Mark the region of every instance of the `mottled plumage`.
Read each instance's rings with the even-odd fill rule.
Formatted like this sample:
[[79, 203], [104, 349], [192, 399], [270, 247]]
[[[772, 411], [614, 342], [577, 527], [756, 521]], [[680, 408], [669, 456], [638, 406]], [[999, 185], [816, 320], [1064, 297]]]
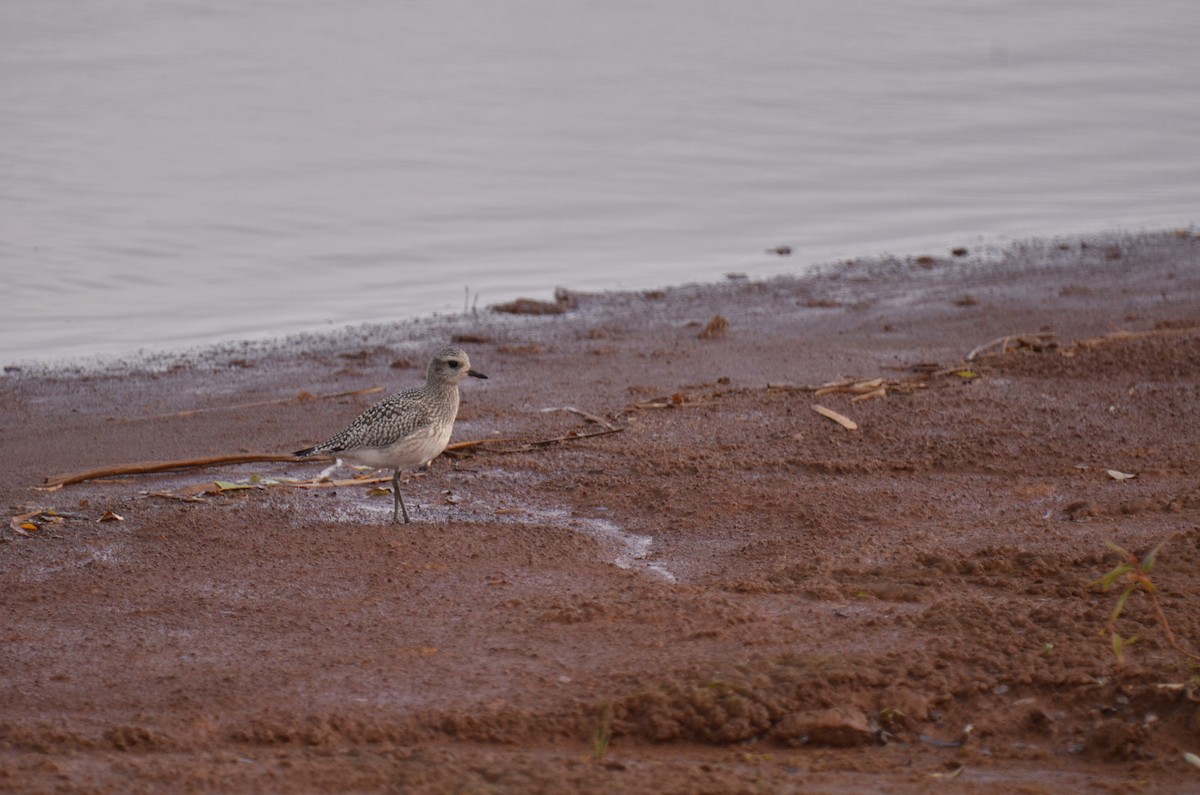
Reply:
[[409, 523], [409, 517], [399, 490], [399, 475], [403, 470], [424, 465], [440, 454], [448, 444], [459, 405], [458, 385], [468, 376], [487, 379], [486, 375], [472, 369], [466, 353], [459, 348], [445, 348], [430, 361], [424, 384], [397, 393], [373, 405], [356, 418], [345, 430], [321, 444], [295, 453], [297, 457], [327, 454], [364, 465], [393, 469], [394, 521]]

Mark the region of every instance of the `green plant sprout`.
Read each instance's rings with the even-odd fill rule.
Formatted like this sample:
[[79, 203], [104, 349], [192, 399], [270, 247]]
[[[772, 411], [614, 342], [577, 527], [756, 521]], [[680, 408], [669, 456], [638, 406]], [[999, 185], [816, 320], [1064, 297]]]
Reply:
[[1200, 661], [1200, 656], [1182, 647], [1174, 635], [1157, 595], [1157, 588], [1150, 575], [1161, 549], [1171, 539], [1167, 539], [1152, 549], [1140, 560], [1134, 554], [1111, 541], [1105, 541], [1106, 545], [1121, 556], [1122, 562], [1092, 584], [1104, 592], [1109, 592], [1121, 582], [1125, 586], [1107, 623], [1099, 634], [1110, 636], [1113, 651], [1119, 666], [1124, 664], [1124, 654], [1126, 649], [1138, 640], [1138, 636], [1124, 637], [1116, 630], [1116, 625], [1129, 599], [1136, 593], [1141, 592], [1146, 594], [1150, 600], [1157, 620], [1162, 627], [1170, 646], [1183, 655], [1195, 661]]
[[602, 708], [597, 726], [593, 735], [593, 758], [596, 763], [602, 762], [608, 751], [611, 735], [612, 706], [610, 702], [606, 702]]

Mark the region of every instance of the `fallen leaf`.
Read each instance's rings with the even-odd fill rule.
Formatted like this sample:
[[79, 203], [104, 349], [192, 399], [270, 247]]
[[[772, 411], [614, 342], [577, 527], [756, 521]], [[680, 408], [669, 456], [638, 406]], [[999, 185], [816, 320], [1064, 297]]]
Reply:
[[955, 375], [965, 380], [971, 380], [979, 377], [979, 373], [973, 370], [967, 369], [955, 371]]
[[215, 481], [214, 484], [220, 492], [226, 491], [247, 489], [256, 488], [256, 486], [252, 484], [241, 484], [228, 481]]
[[125, 521], [124, 517], [110, 510], [105, 512], [104, 515], [97, 520], [99, 522]]
[[1185, 752], [1183, 755], [1186, 762], [1191, 765], [1197, 768], [1200, 768], [1200, 757], [1193, 753]]
[[392, 492], [390, 488], [374, 488], [367, 491], [367, 496], [371, 497], [392, 496]]
[[1112, 469], [1107, 469], [1106, 472], [1112, 478], [1119, 481], [1123, 481], [1135, 478], [1137, 474], [1131, 474]]
[[18, 515], [10, 518], [10, 528], [19, 535], [29, 537], [29, 531], [37, 531], [41, 528], [31, 520], [35, 519], [43, 515], [43, 511], [39, 509]]
[[965, 770], [965, 766], [961, 765], [952, 771], [943, 773], [931, 773], [930, 776], [936, 779], [952, 779], [957, 777]]
[[857, 423], [845, 416], [820, 404], [813, 404], [812, 409], [823, 416], [836, 422], [840, 425], [848, 430], [857, 430], [859, 427]]

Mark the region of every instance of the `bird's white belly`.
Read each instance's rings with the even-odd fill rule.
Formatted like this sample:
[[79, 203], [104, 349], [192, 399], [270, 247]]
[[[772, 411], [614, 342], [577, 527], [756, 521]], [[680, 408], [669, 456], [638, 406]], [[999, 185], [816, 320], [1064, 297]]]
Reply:
[[406, 469], [420, 466], [431, 460], [441, 453], [448, 444], [452, 431], [452, 425], [447, 424], [443, 426], [429, 426], [416, 431], [408, 436], [386, 447], [360, 447], [335, 453], [341, 458], [359, 464], [381, 468]]

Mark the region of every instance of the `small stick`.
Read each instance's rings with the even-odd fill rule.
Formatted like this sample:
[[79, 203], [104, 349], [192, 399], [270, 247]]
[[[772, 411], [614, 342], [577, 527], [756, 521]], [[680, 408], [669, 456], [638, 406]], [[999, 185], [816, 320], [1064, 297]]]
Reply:
[[392, 476], [375, 477], [321, 481], [280, 482], [272, 485], [310, 489], [315, 488], [329, 488], [360, 485], [367, 485], [392, 481]]
[[553, 445], [561, 442], [572, 441], [606, 435], [623, 431], [625, 428], [616, 428], [599, 430], [587, 433], [572, 433], [557, 437], [527, 442], [520, 447], [509, 449], [494, 449], [488, 451], [500, 454], [508, 454], [528, 451], [533, 448]]
[[1118, 331], [1098, 337], [1076, 341], [1073, 347], [1081, 347], [1089, 349], [1105, 344], [1123, 341], [1156, 337], [1175, 336], [1185, 335], [1200, 332], [1200, 327], [1193, 326], [1191, 327], [1158, 329], [1138, 332], [1124, 331]]
[[1161, 624], [1167, 636], [1169, 644], [1180, 653], [1195, 661], [1200, 661], [1200, 656], [1193, 652], [1181, 646], [1175, 636], [1162, 608], [1155, 591], [1151, 590], [1147, 591], [1150, 597], [1157, 618]]
[[874, 391], [886, 385], [883, 378], [876, 378], [867, 380], [851, 379], [825, 385], [815, 390], [814, 394], [819, 397], [829, 394], [848, 393], [861, 394]]
[[855, 403], [874, 398], [881, 398], [886, 397], [887, 389], [885, 386], [881, 386], [871, 391], [859, 394], [851, 398], [850, 402]]
[[823, 386], [801, 385], [790, 384], [772, 383], [768, 382], [766, 386], [766, 390], [780, 390], [789, 391], [814, 392], [824, 387]]
[[600, 425], [610, 430], [616, 430], [616, 427], [599, 416], [572, 406], [556, 407], [543, 409], [542, 412], [564, 411], [576, 414], [589, 422]]
[[1037, 332], [1039, 333], [1007, 335], [978, 346], [966, 355], [965, 361], [972, 361], [983, 352], [999, 344], [1001, 354], [1007, 352], [1010, 342], [1016, 342], [1016, 348], [1020, 348], [1022, 345], [1029, 346], [1035, 345], [1035, 341], [1039, 343], [1044, 342], [1048, 343], [1053, 341], [1056, 335], [1052, 332]]
[[993, 347], [1000, 343], [1001, 346], [1001, 353], [1003, 353], [1007, 347], [1008, 342], [1013, 338], [1013, 335], [1006, 335], [978, 346], [967, 354], [965, 361], [972, 361], [984, 351]]
[[454, 452], [468, 449], [486, 444], [497, 443], [504, 443], [516, 441], [516, 439], [500, 437], [490, 438], [459, 442], [449, 444], [444, 450]]
[[819, 414], [837, 423], [847, 430], [855, 431], [859, 428], [858, 424], [846, 416], [824, 406], [819, 404], [813, 404], [812, 409]]
[[706, 405], [708, 401], [700, 400], [692, 401], [684, 399], [676, 400], [673, 395], [671, 398], [659, 398], [630, 404], [625, 407], [624, 411], [628, 411], [650, 409], [665, 409], [687, 407]]

